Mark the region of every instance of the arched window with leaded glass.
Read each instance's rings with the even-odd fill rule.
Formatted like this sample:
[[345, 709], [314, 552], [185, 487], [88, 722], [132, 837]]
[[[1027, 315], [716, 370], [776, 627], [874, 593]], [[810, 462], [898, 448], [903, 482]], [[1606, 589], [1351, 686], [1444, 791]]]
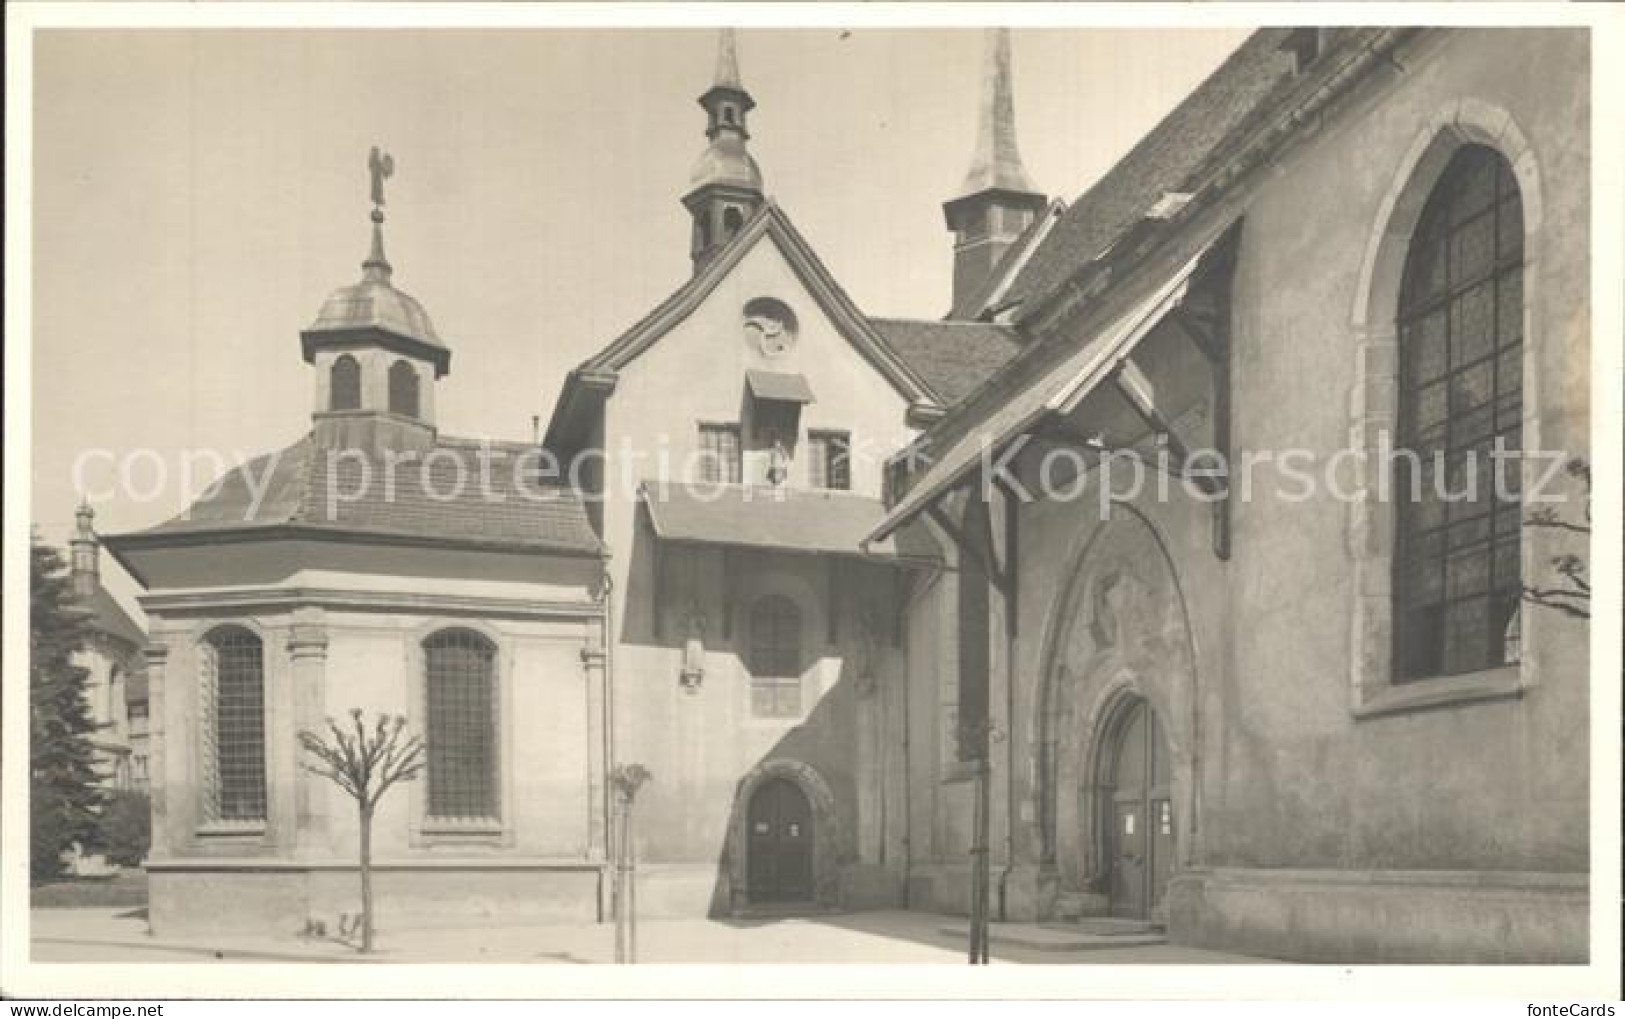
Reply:
[[1521, 507], [1517, 453], [1522, 450], [1523, 270], [1523, 213], [1518, 185], [1507, 160], [1492, 148], [1469, 144], [1457, 150], [1430, 194], [1407, 253], [1397, 322], [1400, 356], [1395, 470], [1396, 524], [1393, 583], [1394, 682], [1473, 672], [1516, 662], [1519, 654], [1520, 548]]
[[264, 822], [267, 810], [265, 733], [264, 658], [262, 640], [245, 627], [233, 625], [212, 629], [200, 646], [203, 683], [203, 733], [208, 742], [205, 764], [205, 815], [211, 822]]
[[496, 648], [486, 637], [472, 630], [459, 628], [439, 631], [423, 641], [426, 677], [427, 813], [431, 819], [459, 821], [498, 819]]

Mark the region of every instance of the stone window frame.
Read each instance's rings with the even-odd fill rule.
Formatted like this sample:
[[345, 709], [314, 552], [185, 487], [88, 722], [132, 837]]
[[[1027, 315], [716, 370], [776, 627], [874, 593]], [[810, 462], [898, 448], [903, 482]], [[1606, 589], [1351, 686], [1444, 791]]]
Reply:
[[[1352, 568], [1350, 710], [1356, 720], [1449, 705], [1521, 696], [1537, 679], [1528, 650], [1540, 625], [1539, 613], [1521, 613], [1523, 657], [1520, 662], [1460, 675], [1393, 683], [1392, 572], [1395, 514], [1377, 495], [1388, 486], [1377, 477], [1387, 467], [1382, 455], [1396, 433], [1398, 385], [1397, 315], [1404, 265], [1426, 201], [1457, 149], [1472, 143], [1496, 150], [1508, 161], [1521, 193], [1524, 215], [1523, 314], [1523, 440], [1525, 450], [1540, 449], [1538, 348], [1543, 334], [1536, 316], [1544, 268], [1542, 254], [1543, 197], [1538, 161], [1526, 135], [1506, 110], [1477, 98], [1461, 98], [1439, 107], [1415, 135], [1390, 180], [1365, 246], [1351, 314], [1355, 374], [1348, 401], [1349, 447], [1363, 452], [1361, 487], [1349, 504], [1345, 538]], [[1535, 566], [1530, 541], [1521, 542], [1521, 567], [1527, 577]], [[1524, 463], [1524, 482], [1529, 483], [1530, 466]]]
[[409, 791], [409, 844], [415, 848], [481, 846], [510, 847], [514, 844], [513, 761], [514, 740], [512, 711], [515, 662], [513, 644], [508, 635], [483, 621], [451, 616], [428, 620], [406, 634], [404, 662], [407, 677], [408, 713], [408, 730], [428, 738], [428, 698], [426, 641], [449, 630], [465, 630], [479, 635], [493, 646], [493, 705], [498, 816], [463, 820], [429, 816], [427, 762], [420, 778], [405, 785]]
[[[210, 621], [195, 632], [191, 643], [197, 680], [197, 711], [195, 757], [197, 772], [197, 820], [194, 833], [201, 838], [233, 840], [265, 838], [270, 831], [271, 817], [278, 801], [271, 758], [271, 740], [273, 703], [272, 692], [278, 679], [276, 661], [266, 650], [273, 645], [265, 628], [250, 619], [218, 619]], [[264, 817], [252, 819], [223, 819], [218, 817], [219, 767], [216, 724], [218, 679], [214, 671], [212, 652], [214, 636], [231, 629], [241, 630], [253, 636], [259, 643], [262, 722], [262, 777], [265, 799]]]

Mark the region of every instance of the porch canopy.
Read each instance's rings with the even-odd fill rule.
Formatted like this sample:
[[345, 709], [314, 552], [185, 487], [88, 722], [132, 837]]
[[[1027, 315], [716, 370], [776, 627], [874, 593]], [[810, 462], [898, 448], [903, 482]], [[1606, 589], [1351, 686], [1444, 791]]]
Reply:
[[903, 529], [894, 535], [863, 547], [863, 540], [885, 514], [882, 501], [847, 492], [729, 484], [645, 481], [638, 489], [656, 539], [666, 543], [705, 545], [828, 556], [861, 558], [904, 565], [921, 565], [939, 562], [941, 557], [933, 538], [917, 529]]
[[[1152, 459], [1150, 439], [1159, 438], [1168, 446], [1171, 462], [1183, 464], [1195, 433], [1204, 432], [1202, 444], [1222, 450], [1227, 441], [1226, 357], [1222, 323], [1207, 294], [1191, 307], [1193, 282], [1223, 238], [1231, 238], [1232, 219], [1213, 226], [1179, 268], [1159, 279], [1153, 276], [1147, 293], [1092, 333], [1088, 341], [1025, 381], [1002, 387], [993, 382], [963, 408], [972, 423], [954, 430], [952, 415], [938, 429], [924, 433], [903, 455], [925, 466], [865, 540], [868, 544], [885, 541], [920, 515], [937, 511], [946, 495], [982, 481], [991, 466], [1006, 465], [1019, 478], [1021, 453], [1031, 444], [1068, 446], [1101, 456], [1114, 450], [1135, 449]], [[941, 456], [933, 455], [932, 443], [941, 443]]]

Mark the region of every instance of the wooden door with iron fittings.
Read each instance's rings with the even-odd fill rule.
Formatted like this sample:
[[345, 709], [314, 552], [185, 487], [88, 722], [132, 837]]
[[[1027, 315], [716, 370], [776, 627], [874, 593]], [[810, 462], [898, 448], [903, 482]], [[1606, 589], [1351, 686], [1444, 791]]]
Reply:
[[1142, 700], [1128, 709], [1129, 714], [1118, 728], [1112, 759], [1110, 806], [1111, 915], [1149, 920], [1164, 896], [1173, 868], [1175, 839], [1169, 777], [1169, 756], [1163, 732], [1154, 711]]
[[808, 798], [795, 782], [783, 778], [770, 780], [759, 787], [752, 796], [748, 808], [747, 872], [749, 900], [753, 903], [790, 903], [811, 901], [813, 896], [812, 851], [813, 820]]

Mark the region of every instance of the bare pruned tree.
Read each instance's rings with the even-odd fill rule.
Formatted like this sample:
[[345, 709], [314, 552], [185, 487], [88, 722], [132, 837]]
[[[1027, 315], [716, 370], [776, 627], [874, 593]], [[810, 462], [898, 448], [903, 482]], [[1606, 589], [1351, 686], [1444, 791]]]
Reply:
[[376, 805], [393, 784], [414, 780], [425, 766], [424, 743], [420, 736], [406, 734], [406, 717], [379, 714], [371, 729], [363, 721], [363, 710], [354, 707], [349, 711], [354, 730], [346, 733], [332, 717], [327, 719], [328, 734], [324, 736], [304, 729], [297, 734], [302, 748], [315, 760], [301, 762], [306, 771], [328, 778], [357, 802], [359, 817], [359, 862], [362, 897], [361, 952], [371, 952], [375, 928], [371, 876], [371, 830]]
[[[1590, 619], [1590, 589], [1586, 557], [1576, 553], [1561, 553], [1547, 558], [1558, 578], [1550, 586], [1524, 585], [1523, 598], [1533, 604], [1549, 607], [1573, 618]], [[1562, 519], [1553, 507], [1544, 507], [1533, 512], [1525, 519], [1526, 526], [1585, 536], [1588, 541], [1591, 531], [1591, 470], [1588, 461], [1574, 457], [1564, 466], [1568, 475], [1578, 480], [1584, 489], [1583, 522]]]

